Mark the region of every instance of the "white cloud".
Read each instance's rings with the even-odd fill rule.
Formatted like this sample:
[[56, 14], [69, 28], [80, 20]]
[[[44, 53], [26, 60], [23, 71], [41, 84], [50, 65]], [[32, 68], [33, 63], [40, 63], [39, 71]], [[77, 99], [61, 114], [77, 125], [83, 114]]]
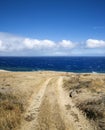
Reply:
[[23, 42], [26, 48], [27, 47], [29, 49], [42, 49], [40, 48], [46, 49], [55, 47], [56, 45], [53, 41], [49, 40], [41, 40], [33, 39], [25, 38]]
[[89, 48], [100, 48], [105, 47], [105, 41], [101, 40], [92, 39], [88, 39], [86, 42], [86, 46]]
[[24, 47], [22, 43], [23, 42], [23, 38], [16, 36], [6, 33], [0, 33], [0, 40], [2, 44], [1, 43], [0, 49], [0, 51], [2, 47], [3, 49], [3, 51], [8, 52], [15, 51], [19, 51], [23, 49]]
[[66, 48], [70, 49], [75, 47], [75, 45], [72, 41], [68, 40], [62, 40], [59, 45], [64, 48]]
[[42, 40], [38, 39], [35, 39], [24, 37], [15, 36], [10, 34], [4, 33], [0, 33], [0, 52], [9, 53], [14, 53], [18, 55], [19, 53], [20, 55], [20, 51], [25, 53], [25, 55], [29, 55], [27, 54], [31, 53], [35, 55], [52, 55], [57, 54], [59, 55], [67, 53], [68, 55], [68, 52], [65, 52], [65, 48], [66, 49], [70, 52], [75, 46], [75, 45], [76, 44], [71, 41], [67, 40], [63, 40], [59, 42], [60, 41], [56, 42], [51, 40], [46, 39]]
[[5, 46], [3, 44], [2, 40], [0, 40], [0, 51], [5, 51]]
[[101, 40], [89, 39], [84, 42], [76, 43], [75, 43], [70, 40], [62, 40], [57, 42], [50, 40], [46, 39], [42, 40], [38, 39], [35, 39], [24, 37], [15, 36], [7, 33], [0, 33], [0, 56], [34, 56], [83, 56], [88, 55], [86, 56], [93, 55], [105, 55], [105, 41]]
[[28, 38], [25, 38], [23, 41], [24, 46], [29, 49], [38, 48], [40, 41], [38, 40], [32, 40]]

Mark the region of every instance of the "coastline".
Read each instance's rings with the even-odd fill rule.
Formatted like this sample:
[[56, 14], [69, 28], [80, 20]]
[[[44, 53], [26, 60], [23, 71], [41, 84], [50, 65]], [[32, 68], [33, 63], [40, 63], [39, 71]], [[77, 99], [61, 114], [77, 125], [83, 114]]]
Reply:
[[13, 72], [11, 71], [0, 69], [0, 72]]
[[23, 73], [58, 73], [63, 74], [61, 73], [66, 74], [78, 74], [82, 75], [80, 74], [86, 75], [90, 74], [91, 75], [104, 75], [105, 73], [104, 71], [103, 73], [101, 72], [102, 73], [96, 72], [92, 71], [94, 72], [71, 72], [61, 71], [57, 71], [51, 70], [53, 71], [49, 70], [38, 70], [34, 71], [36, 70], [32, 71], [14, 71], [2, 69], [0, 69], [0, 72], [4, 72], [15, 73], [20, 73], [18, 72]]

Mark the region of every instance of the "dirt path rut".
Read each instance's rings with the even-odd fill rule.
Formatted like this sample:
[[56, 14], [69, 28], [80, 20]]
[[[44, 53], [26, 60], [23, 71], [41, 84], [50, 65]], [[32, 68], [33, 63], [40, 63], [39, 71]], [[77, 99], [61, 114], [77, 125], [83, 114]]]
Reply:
[[57, 97], [58, 95], [58, 102], [61, 110], [61, 114], [64, 120], [66, 126], [66, 130], [94, 130], [94, 129], [90, 124], [88, 120], [86, 120], [86, 119], [81, 112], [80, 112], [72, 101], [72, 100], [69, 96], [69, 94], [65, 91], [63, 89], [62, 85], [63, 81], [63, 77], [60, 77], [58, 80], [58, 89], [57, 93], [58, 91]]
[[33, 95], [31, 102], [29, 106], [25, 115], [24, 121], [22, 122], [21, 127], [19, 130], [93, 130], [92, 126], [89, 123], [78, 109], [77, 109], [68, 95], [64, 90], [62, 86], [63, 82], [63, 77], [57, 77], [53, 78], [50, 78], [46, 81], [45, 82], [39, 91], [37, 95]]
[[33, 130], [31, 129], [37, 118], [39, 111], [40, 106], [43, 99], [44, 94], [47, 86], [49, 82], [51, 79], [50, 78], [46, 81], [45, 82], [39, 91], [37, 95], [35, 94], [36, 95], [33, 94], [30, 104], [24, 116], [24, 120], [21, 125], [21, 129], [20, 127], [19, 130]]

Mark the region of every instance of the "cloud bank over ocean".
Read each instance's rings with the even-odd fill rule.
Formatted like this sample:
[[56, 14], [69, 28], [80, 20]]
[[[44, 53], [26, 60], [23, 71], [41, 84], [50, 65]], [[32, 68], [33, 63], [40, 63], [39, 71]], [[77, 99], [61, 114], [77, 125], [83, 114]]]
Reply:
[[26, 37], [17, 36], [7, 33], [0, 32], [0, 56], [79, 56], [87, 56], [92, 55], [90, 56], [100, 55], [104, 56], [105, 54], [105, 42], [104, 40], [92, 39], [91, 38], [86, 40], [86, 41], [79, 43], [77, 42], [79, 41], [74, 42], [71, 40], [67, 40], [63, 39], [63, 40], [57, 42], [52, 40], [46, 39], [34, 39]]
[[92, 39], [88, 39], [86, 42], [88, 48], [100, 48], [104, 47], [105, 49], [105, 41], [101, 40]]

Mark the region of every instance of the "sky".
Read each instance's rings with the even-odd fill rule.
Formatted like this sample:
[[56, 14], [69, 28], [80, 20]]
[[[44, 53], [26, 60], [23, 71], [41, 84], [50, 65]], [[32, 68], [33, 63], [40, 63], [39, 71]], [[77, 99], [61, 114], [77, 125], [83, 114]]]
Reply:
[[105, 56], [105, 0], [0, 0], [0, 56]]

